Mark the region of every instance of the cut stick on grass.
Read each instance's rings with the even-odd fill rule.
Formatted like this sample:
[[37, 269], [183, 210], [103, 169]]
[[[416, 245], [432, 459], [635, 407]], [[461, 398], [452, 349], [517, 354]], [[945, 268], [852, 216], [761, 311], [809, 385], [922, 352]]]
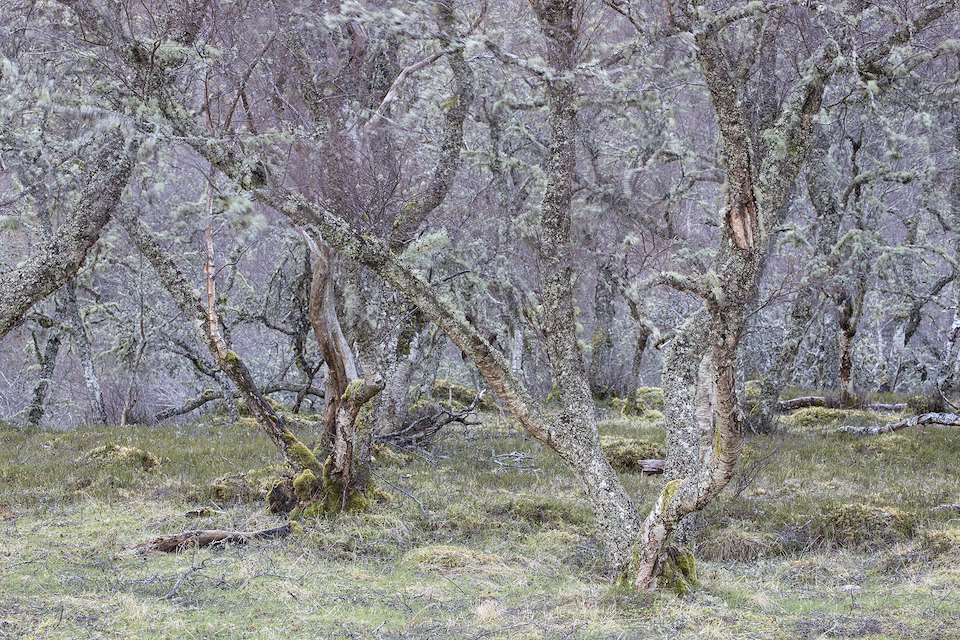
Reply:
[[286, 537], [292, 533], [293, 529], [291, 522], [278, 527], [251, 532], [220, 530], [198, 530], [188, 531], [178, 534], [159, 537], [150, 542], [139, 544], [133, 549], [141, 554], [160, 553], [170, 553], [192, 548], [231, 544], [245, 544], [252, 540], [280, 539]]

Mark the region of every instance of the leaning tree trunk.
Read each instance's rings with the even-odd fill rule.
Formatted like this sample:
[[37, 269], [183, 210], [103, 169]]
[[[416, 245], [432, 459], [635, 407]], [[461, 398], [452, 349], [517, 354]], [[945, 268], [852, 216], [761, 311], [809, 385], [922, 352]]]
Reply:
[[151, 265], [161, 282], [190, 323], [198, 337], [207, 347], [218, 367], [232, 380], [252, 415], [295, 471], [317, 475], [323, 471], [313, 452], [294, 435], [283, 418], [272, 407], [255, 383], [249, 370], [237, 353], [230, 348], [220, 333], [215, 321], [197, 292], [155, 237], [152, 231], [131, 212], [123, 210], [119, 216], [121, 223], [134, 244]]
[[107, 134], [105, 144], [98, 155], [87, 164], [83, 175], [78, 207], [58, 228], [55, 236], [46, 239], [36, 247], [32, 255], [21, 265], [0, 277], [0, 338], [17, 325], [33, 305], [51, 294], [76, 275], [117, 207], [130, 177], [136, 150], [133, 142], [128, 146], [120, 131]]

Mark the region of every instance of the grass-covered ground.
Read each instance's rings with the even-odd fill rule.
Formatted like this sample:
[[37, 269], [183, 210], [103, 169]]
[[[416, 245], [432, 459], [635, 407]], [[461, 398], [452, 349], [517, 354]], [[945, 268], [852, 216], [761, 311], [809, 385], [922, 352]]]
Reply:
[[[178, 427], [84, 428], [69, 432], [0, 430], [0, 637], [57, 638], [728, 638], [960, 638], [960, 514], [934, 506], [960, 502], [960, 430], [925, 428], [870, 439], [852, 439], [827, 433], [836, 423], [883, 421], [888, 417], [812, 408], [793, 415], [780, 436], [750, 439], [741, 473], [707, 515], [710, 524], [698, 552], [700, 585], [691, 596], [635, 594], [613, 588], [592, 534], [590, 514], [575, 483], [555, 456], [491, 413], [482, 427], [450, 428], [428, 455], [404, 458], [382, 452], [377, 462], [378, 485], [391, 496], [365, 513], [306, 523], [302, 535], [277, 541], [164, 556], [141, 557], [128, 549], [157, 535], [196, 528], [257, 529], [277, 524], [257, 495], [265, 471], [229, 478], [223, 476], [277, 464], [268, 439], [248, 424], [231, 425], [216, 421]], [[663, 432], [655, 419], [612, 416], [604, 425], [606, 436], [662, 442]], [[134, 456], [124, 460], [87, 453], [109, 443], [151, 451], [160, 461]], [[642, 506], [652, 498], [660, 480], [623, 472]]]

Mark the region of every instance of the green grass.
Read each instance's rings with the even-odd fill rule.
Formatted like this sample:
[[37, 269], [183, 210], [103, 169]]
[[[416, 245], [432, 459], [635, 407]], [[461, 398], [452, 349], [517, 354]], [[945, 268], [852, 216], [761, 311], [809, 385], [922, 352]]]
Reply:
[[[257, 495], [258, 482], [278, 460], [267, 438], [248, 423], [233, 425], [215, 421], [176, 427], [85, 428], [67, 432], [0, 430], [0, 637], [22, 638], [824, 638], [960, 638], [960, 516], [932, 508], [942, 502], [960, 502], [960, 430], [923, 428], [867, 440], [831, 435], [828, 427], [837, 420], [869, 420], [870, 416], [809, 413], [775, 436], [749, 439], [740, 475], [707, 513], [708, 525], [699, 548], [701, 586], [690, 596], [633, 593], [615, 588], [593, 533], [591, 516], [575, 481], [558, 458], [491, 413], [484, 426], [449, 429], [427, 456], [381, 456], [376, 482], [391, 496], [364, 513], [307, 523], [302, 534], [283, 540], [164, 556], [140, 557], [128, 549], [154, 536], [194, 528], [260, 528], [276, 524]], [[663, 442], [662, 426], [650, 420], [613, 415], [603, 426], [604, 436]], [[163, 461], [153, 471], [118, 460], [83, 458], [93, 448], [113, 443], [147, 450]], [[642, 506], [650, 503], [660, 480], [623, 472], [622, 478]], [[224, 476], [252, 470], [245, 477], [252, 490], [228, 496], [210, 488]], [[208, 515], [192, 519], [187, 512], [206, 506]], [[306, 431], [300, 437], [311, 443], [319, 434]], [[852, 600], [844, 585], [861, 587]], [[883, 520], [896, 508], [897, 522]]]

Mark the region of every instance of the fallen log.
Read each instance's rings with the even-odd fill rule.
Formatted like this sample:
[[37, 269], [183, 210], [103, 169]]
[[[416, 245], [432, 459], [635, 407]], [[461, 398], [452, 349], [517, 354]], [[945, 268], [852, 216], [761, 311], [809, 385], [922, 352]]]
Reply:
[[[805, 396], [784, 400], [778, 401], [778, 410], [781, 412], [787, 412], [810, 407], [824, 407], [828, 406], [828, 399], [824, 396]], [[880, 412], [898, 412], [906, 409], [906, 403], [872, 403], [863, 407], [866, 410]]]
[[826, 398], [822, 396], [804, 396], [786, 400], [782, 400], [778, 402], [779, 411], [786, 412], [809, 407], [822, 407], [826, 405]]
[[220, 530], [200, 530], [188, 531], [178, 534], [159, 537], [150, 542], [140, 544], [134, 547], [135, 551], [142, 554], [179, 552], [187, 549], [217, 545], [236, 544], [245, 544], [252, 540], [277, 539], [287, 537], [293, 530], [291, 522], [278, 527], [251, 532]]
[[648, 474], [652, 475], [661, 474], [664, 472], [665, 464], [665, 460], [661, 459], [642, 459], [638, 461], [639, 470], [644, 474]]
[[932, 412], [918, 415], [896, 422], [872, 427], [843, 425], [837, 429], [836, 433], [846, 433], [863, 436], [870, 435], [874, 436], [897, 431], [907, 428], [924, 425], [960, 426], [960, 415], [947, 413]]

